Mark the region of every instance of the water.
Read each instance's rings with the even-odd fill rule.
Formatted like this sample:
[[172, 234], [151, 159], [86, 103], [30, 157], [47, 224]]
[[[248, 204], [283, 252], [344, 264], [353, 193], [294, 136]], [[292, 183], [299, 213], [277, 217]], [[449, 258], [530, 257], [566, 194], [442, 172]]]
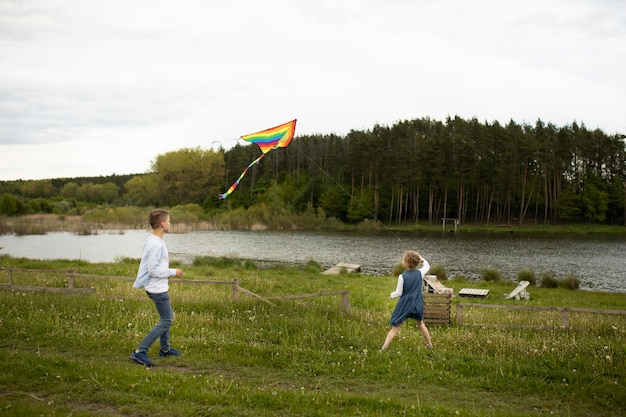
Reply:
[[[507, 279], [515, 279], [520, 269], [530, 269], [539, 275], [547, 272], [561, 278], [571, 274], [580, 280], [581, 288], [598, 291], [626, 292], [626, 238], [606, 236], [525, 236], [513, 234], [484, 235], [452, 233], [392, 233], [290, 232], [205, 231], [180, 234], [169, 234], [164, 237], [172, 258], [188, 263], [196, 256], [230, 256], [262, 262], [278, 262], [303, 264], [312, 259], [326, 268], [341, 262], [361, 265], [363, 273], [369, 275], [390, 275], [393, 267], [400, 262], [404, 250], [416, 249], [433, 264], [443, 265], [449, 276], [462, 275], [470, 279], [478, 279], [481, 270], [488, 267], [498, 269]], [[54, 233], [24, 236], [0, 235], [0, 254], [37, 259], [58, 259], [83, 260], [91, 262], [112, 262], [121, 257], [140, 258], [143, 243], [149, 232], [132, 230], [123, 232], [103, 231], [96, 235], [83, 236], [67, 233]]]

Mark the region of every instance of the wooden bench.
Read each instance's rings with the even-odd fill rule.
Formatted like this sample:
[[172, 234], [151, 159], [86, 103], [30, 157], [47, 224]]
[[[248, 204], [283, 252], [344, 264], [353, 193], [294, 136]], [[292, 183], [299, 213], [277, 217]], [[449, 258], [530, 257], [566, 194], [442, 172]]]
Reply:
[[424, 293], [424, 320], [426, 324], [450, 324], [451, 302], [451, 293], [436, 294]]

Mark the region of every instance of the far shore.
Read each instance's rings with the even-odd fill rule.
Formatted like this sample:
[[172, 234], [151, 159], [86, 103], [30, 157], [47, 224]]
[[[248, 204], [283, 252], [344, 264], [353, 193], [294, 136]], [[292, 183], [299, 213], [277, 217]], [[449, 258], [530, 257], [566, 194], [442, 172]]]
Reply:
[[[185, 233], [194, 231], [235, 230], [261, 231], [272, 230], [290, 230], [361, 231], [434, 232], [457, 233], [500, 233], [547, 234], [574, 234], [621, 235], [626, 236], [626, 226], [589, 224], [537, 224], [533, 223], [517, 224], [490, 224], [460, 223], [456, 226], [449, 224], [421, 222], [417, 224], [397, 224], [387, 225], [380, 222], [370, 221], [365, 224], [351, 225], [338, 222], [311, 227], [310, 224], [302, 225], [291, 223], [283, 227], [271, 227], [262, 222], [242, 223], [234, 224], [230, 221], [206, 220], [193, 220], [191, 221], [179, 221], [172, 225], [172, 233]], [[36, 214], [16, 217], [0, 217], [0, 234], [32, 235], [56, 232], [65, 232], [84, 235], [96, 234], [103, 230], [147, 230], [150, 228], [140, 219], [133, 219], [129, 221], [110, 220], [98, 221], [85, 220], [81, 215]]]

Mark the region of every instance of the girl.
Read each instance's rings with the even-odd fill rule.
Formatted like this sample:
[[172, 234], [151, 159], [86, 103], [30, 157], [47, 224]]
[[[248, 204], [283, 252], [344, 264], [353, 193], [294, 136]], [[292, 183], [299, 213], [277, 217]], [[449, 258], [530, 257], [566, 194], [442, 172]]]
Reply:
[[[403, 264], [405, 271], [398, 276], [397, 289], [390, 294], [391, 298], [400, 298], [395, 308], [390, 321], [392, 327], [387, 335], [381, 351], [386, 349], [400, 329], [404, 321], [408, 318], [412, 318], [418, 321], [418, 327], [426, 342], [426, 348], [433, 349], [429, 332], [423, 321], [424, 300], [422, 294], [422, 277], [429, 271], [430, 267], [429, 263], [416, 251], [408, 251], [403, 254]], [[422, 266], [419, 270], [417, 267], [422, 262]]]

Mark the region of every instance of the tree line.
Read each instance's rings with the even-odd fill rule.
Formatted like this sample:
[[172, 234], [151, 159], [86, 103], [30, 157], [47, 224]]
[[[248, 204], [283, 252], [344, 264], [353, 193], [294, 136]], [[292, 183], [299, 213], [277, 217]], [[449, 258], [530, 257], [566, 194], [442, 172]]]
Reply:
[[349, 223], [357, 223], [365, 219], [375, 219], [387, 224], [400, 224], [420, 221], [439, 222], [443, 218], [454, 218], [462, 222], [511, 224], [528, 222], [541, 223], [585, 222], [626, 225], [626, 148], [622, 134], [609, 135], [598, 129], [591, 130], [578, 123], [560, 127], [539, 120], [533, 124], [486, 122], [447, 117], [443, 122], [426, 118], [400, 121], [391, 126], [376, 125], [367, 131], [351, 131], [345, 136], [330, 134], [296, 136], [288, 147], [270, 151], [261, 162], [250, 169], [235, 191], [224, 201], [216, 196], [227, 189], [251, 161], [260, 155], [259, 147], [239, 143], [229, 150], [181, 149], [156, 156], [148, 173], [125, 176], [0, 182], [0, 214], [15, 215], [42, 212], [84, 211], [96, 205], [170, 206], [198, 204], [208, 216], [219, 211], [257, 207], [296, 213], [317, 213]]

